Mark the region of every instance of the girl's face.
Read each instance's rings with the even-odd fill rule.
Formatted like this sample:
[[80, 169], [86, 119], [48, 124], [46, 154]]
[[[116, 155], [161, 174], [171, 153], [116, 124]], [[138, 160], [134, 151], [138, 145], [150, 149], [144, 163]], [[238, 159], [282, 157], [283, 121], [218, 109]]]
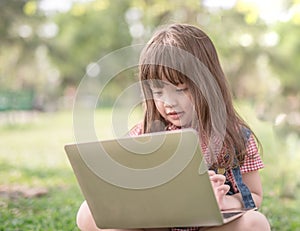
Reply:
[[155, 105], [161, 116], [167, 121], [177, 126], [183, 127], [187, 127], [191, 125], [191, 123], [193, 116], [194, 110], [191, 93], [189, 87], [184, 83], [176, 86], [167, 81], [163, 81], [162, 87], [158, 87], [151, 85], [150, 87], [152, 92]]

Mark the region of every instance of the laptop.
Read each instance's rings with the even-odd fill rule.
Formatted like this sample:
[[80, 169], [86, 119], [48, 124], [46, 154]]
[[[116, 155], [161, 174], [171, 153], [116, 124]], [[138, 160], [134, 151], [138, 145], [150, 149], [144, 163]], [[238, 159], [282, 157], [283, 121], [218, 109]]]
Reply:
[[65, 146], [65, 150], [84, 196], [88, 204], [97, 226], [104, 229], [111, 228], [131, 229], [138, 228], [189, 227], [196, 226], [218, 226], [231, 221], [243, 215], [247, 210], [220, 211], [213, 190], [205, 163], [199, 145], [197, 132], [191, 128], [166, 132], [162, 132], [147, 134], [136, 137], [126, 137], [115, 139], [85, 143], [69, 144]]

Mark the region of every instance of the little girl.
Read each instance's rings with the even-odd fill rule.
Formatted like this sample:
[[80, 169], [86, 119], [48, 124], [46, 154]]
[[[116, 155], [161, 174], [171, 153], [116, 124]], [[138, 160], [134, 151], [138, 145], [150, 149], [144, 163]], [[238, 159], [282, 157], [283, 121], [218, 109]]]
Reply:
[[[145, 112], [143, 122], [135, 126], [129, 133], [133, 136], [152, 132], [173, 130], [190, 127], [198, 130], [200, 143], [209, 169], [209, 173], [216, 197], [221, 210], [231, 209], [260, 207], [262, 200], [262, 187], [258, 170], [264, 167], [255, 141], [259, 142], [249, 127], [239, 116], [233, 106], [231, 95], [214, 46], [208, 36], [201, 30], [194, 26], [183, 24], [172, 24], [156, 32], [144, 49], [140, 57], [139, 76], [145, 100]], [[181, 230], [250, 230], [257, 231], [270, 230], [269, 224], [264, 215], [257, 211], [251, 210], [236, 220], [222, 226], [214, 227], [191, 227], [185, 228], [169, 227], [172, 231]], [[99, 230], [96, 226], [86, 202], [84, 202], [79, 209], [77, 216], [78, 227], [82, 230]]]

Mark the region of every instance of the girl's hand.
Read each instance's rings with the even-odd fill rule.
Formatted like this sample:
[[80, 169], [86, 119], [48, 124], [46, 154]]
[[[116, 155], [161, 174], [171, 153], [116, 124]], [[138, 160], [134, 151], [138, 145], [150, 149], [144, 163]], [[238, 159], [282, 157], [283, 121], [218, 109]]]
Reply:
[[224, 210], [229, 208], [228, 207], [226, 201], [226, 195], [227, 193], [230, 189], [229, 185], [227, 185], [225, 184], [226, 178], [224, 175], [218, 174], [211, 170], [208, 171], [210, 178], [214, 191], [216, 197], [220, 210]]

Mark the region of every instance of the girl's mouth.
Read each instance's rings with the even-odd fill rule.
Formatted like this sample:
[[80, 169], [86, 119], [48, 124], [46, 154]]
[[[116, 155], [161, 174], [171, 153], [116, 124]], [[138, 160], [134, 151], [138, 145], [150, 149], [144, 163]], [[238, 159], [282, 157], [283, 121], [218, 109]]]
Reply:
[[168, 111], [167, 116], [173, 120], [177, 120], [181, 118], [183, 114], [183, 112], [179, 112], [173, 111], [171, 112], [169, 112]]

